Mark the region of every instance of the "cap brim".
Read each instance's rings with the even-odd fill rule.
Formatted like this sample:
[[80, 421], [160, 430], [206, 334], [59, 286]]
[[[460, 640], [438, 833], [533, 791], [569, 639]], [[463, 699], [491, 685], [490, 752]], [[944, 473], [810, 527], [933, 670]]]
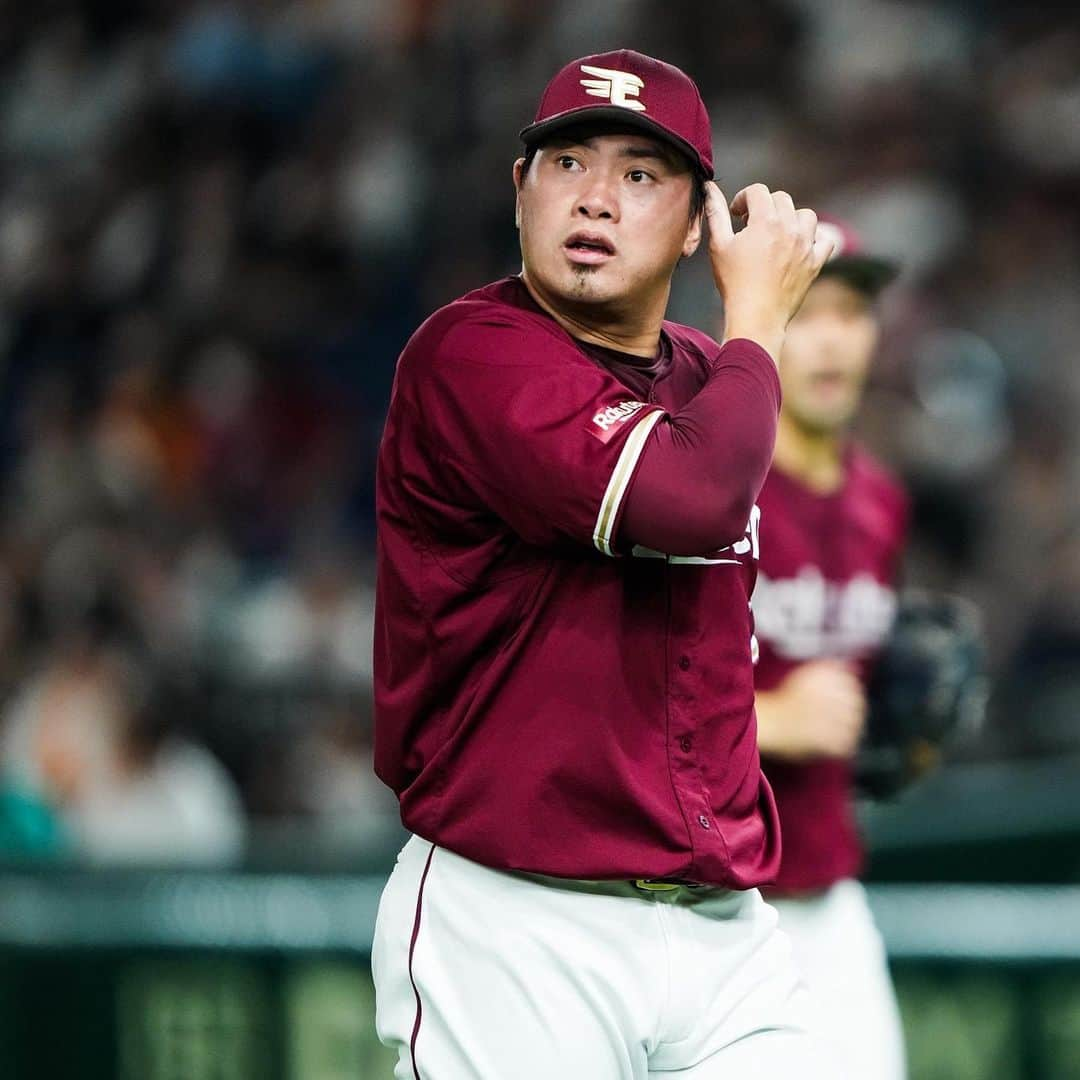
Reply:
[[821, 270], [821, 276], [837, 276], [863, 292], [875, 295], [899, 276], [901, 266], [896, 261], [882, 258], [862, 255], [842, 255], [829, 260]]
[[713, 178], [713, 170], [703, 163], [697, 150], [688, 142], [641, 113], [619, 106], [586, 105], [560, 113], [547, 119], [527, 126], [519, 132], [519, 136], [526, 146], [531, 146], [565, 128], [596, 124], [600, 126], [608, 124], [639, 129], [674, 147], [690, 159], [691, 163], [708, 178]]

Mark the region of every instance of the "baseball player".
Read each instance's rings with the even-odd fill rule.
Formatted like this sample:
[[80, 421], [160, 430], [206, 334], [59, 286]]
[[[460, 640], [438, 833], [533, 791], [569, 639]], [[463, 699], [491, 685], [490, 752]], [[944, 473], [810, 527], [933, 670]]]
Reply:
[[[736, 195], [731, 211], [748, 220], [738, 235], [713, 175], [709, 118], [693, 80], [671, 65], [625, 50], [573, 61], [549, 82], [513, 170], [523, 272], [468, 294], [432, 315], [413, 336], [399, 360], [378, 468], [378, 583], [375, 655], [377, 772], [399, 795], [403, 821], [412, 832], [381, 898], [373, 951], [379, 1036], [399, 1053], [396, 1077], [430, 1080], [627, 1080], [675, 1072], [689, 1079], [817, 1076], [792, 951], [756, 886], [775, 874], [779, 853], [774, 801], [760, 771], [754, 722], [750, 598], [758, 552], [756, 496], [771, 460], [779, 401], [777, 366], [787, 324], [832, 248], [816, 238], [816, 214], [757, 183]], [[708, 220], [708, 256], [728, 314], [722, 343], [664, 318], [674, 267], [698, 247]]]
[[848, 434], [880, 332], [874, 298], [898, 270], [892, 262], [867, 254], [849, 226], [822, 221], [818, 232], [832, 234], [835, 250], [788, 329], [781, 356], [782, 405], [774, 461], [758, 500], [763, 520], [759, 575], [752, 603], [761, 656], [755, 670], [759, 743], [764, 769], [776, 794], [782, 824], [783, 852], [776, 888], [767, 894], [780, 912], [780, 924], [792, 937], [820, 1014], [820, 1023], [839, 1076], [865, 1080], [898, 1080], [905, 1074], [902, 1035], [883, 948], [858, 881], [862, 853], [853, 818], [852, 763], [866, 716], [865, 686], [870, 662], [889, 634], [896, 606], [894, 586], [905, 533], [906, 499], [884, 470]]

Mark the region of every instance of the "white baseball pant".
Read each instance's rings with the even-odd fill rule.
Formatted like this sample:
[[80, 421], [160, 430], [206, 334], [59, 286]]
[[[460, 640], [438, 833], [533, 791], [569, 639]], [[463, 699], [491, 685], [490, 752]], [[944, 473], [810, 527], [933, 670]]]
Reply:
[[829, 1061], [836, 1064], [838, 1075], [846, 1080], [903, 1080], [906, 1074], [903, 1033], [882, 939], [875, 925], [862, 885], [853, 880], [842, 880], [821, 894], [803, 898], [775, 898], [771, 900], [780, 915], [780, 927], [790, 936], [799, 963], [811, 991], [817, 1031]]
[[756, 890], [737, 892], [710, 888], [645, 891], [628, 882], [583, 882], [491, 870], [414, 836], [405, 846], [381, 898], [373, 950], [377, 1031], [383, 1042], [398, 1051], [395, 1080], [638, 1080], [675, 1074], [686, 1080], [830, 1080], [807, 1028], [807, 996], [786, 937], [776, 929], [777, 916]]

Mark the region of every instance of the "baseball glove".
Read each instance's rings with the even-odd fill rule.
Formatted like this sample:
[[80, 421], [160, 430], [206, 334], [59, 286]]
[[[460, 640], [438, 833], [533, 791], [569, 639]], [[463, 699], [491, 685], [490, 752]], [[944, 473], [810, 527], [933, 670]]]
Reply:
[[901, 595], [892, 632], [875, 663], [868, 686], [868, 714], [865, 738], [855, 761], [855, 780], [860, 793], [879, 799], [892, 797], [937, 763], [942, 747], [962, 732], [968, 733], [981, 726], [989, 693], [980, 615], [972, 603], [953, 595], [906, 589]]

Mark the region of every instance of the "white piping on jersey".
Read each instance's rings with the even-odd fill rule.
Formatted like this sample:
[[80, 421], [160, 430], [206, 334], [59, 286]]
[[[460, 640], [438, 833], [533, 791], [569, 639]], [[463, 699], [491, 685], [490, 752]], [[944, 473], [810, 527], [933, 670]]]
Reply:
[[725, 564], [742, 565], [741, 560], [734, 558], [710, 558], [702, 556], [680, 556], [670, 555], [639, 545], [635, 545], [631, 552], [632, 557], [645, 558], [664, 559], [673, 564], [700, 565], [716, 565]]
[[622, 450], [613, 470], [599, 509], [593, 536], [594, 544], [601, 553], [614, 557], [615, 553], [611, 546], [613, 530], [620, 506], [648, 436], [656, 424], [664, 414], [662, 410], [654, 409], [641, 416], [627, 436]]
[[725, 551], [741, 556], [750, 554], [753, 561], [757, 561], [759, 557], [759, 535], [761, 512], [759, 507], [755, 504], [752, 509], [743, 538], [729, 545], [717, 549], [709, 555], [693, 556], [669, 555], [641, 545], [635, 545], [631, 552], [633, 557], [664, 559], [671, 564], [694, 565], [743, 565], [741, 559], [721, 556]]

